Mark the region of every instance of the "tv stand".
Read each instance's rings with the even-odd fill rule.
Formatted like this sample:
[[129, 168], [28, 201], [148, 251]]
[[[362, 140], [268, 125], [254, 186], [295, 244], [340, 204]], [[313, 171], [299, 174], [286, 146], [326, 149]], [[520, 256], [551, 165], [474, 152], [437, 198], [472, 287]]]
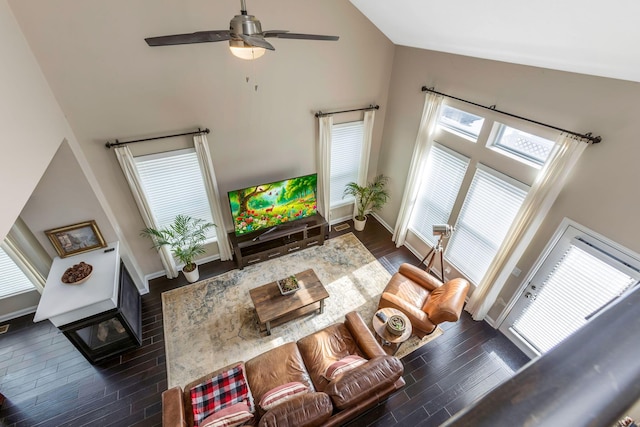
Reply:
[[323, 245], [325, 240], [328, 236], [328, 223], [320, 214], [290, 223], [276, 226], [256, 236], [254, 233], [236, 237], [235, 232], [228, 233], [229, 238], [232, 245], [238, 268], [242, 269], [246, 266], [278, 257], [317, 245]]

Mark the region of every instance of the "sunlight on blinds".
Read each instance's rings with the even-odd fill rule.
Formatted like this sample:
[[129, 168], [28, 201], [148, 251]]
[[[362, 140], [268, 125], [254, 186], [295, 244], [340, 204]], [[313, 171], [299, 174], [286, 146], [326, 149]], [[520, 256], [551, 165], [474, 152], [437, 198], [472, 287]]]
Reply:
[[431, 148], [424, 174], [421, 180], [421, 184], [409, 227], [423, 239], [429, 242], [432, 246], [436, 244], [437, 240], [432, 231], [432, 225], [448, 223], [452, 210], [470, 160], [439, 145], [435, 145]]
[[587, 322], [589, 318], [599, 311], [602, 307], [620, 295], [637, 281], [637, 280], [572, 243], [544, 281], [534, 301], [528, 306], [514, 323], [512, 328], [534, 347], [543, 353], [548, 351]]
[[[171, 152], [135, 157], [136, 165], [144, 190], [160, 228], [169, 226], [179, 214], [186, 215], [213, 223], [211, 211], [197, 157], [195, 150], [188, 149]], [[211, 227], [207, 233], [208, 240], [215, 239], [215, 227]]]
[[352, 196], [343, 196], [344, 189], [349, 182], [357, 182], [363, 142], [364, 132], [364, 121], [353, 122], [334, 125], [332, 129], [330, 178], [330, 202], [331, 206], [339, 205], [354, 199]]
[[7, 254], [1, 247], [0, 249], [0, 298], [28, 291], [34, 290], [35, 287], [23, 272]]
[[522, 185], [515, 185], [511, 179], [491, 169], [479, 165], [459, 215], [455, 230], [445, 252], [445, 257], [470, 279], [473, 283], [478, 284], [488, 269], [526, 196], [528, 188]]

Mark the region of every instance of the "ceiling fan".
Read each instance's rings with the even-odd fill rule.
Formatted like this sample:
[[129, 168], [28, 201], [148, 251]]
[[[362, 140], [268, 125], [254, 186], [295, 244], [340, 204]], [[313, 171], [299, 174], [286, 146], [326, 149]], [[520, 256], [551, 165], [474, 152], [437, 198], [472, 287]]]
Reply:
[[241, 0], [241, 14], [234, 16], [230, 23], [230, 30], [220, 30], [202, 31], [191, 33], [144, 38], [148, 45], [153, 47], [161, 46], [187, 44], [211, 42], [228, 41], [232, 53], [236, 56], [243, 59], [255, 59], [263, 55], [266, 50], [276, 50], [265, 38], [299, 39], [333, 41], [339, 40], [338, 36], [292, 33], [286, 30], [276, 30], [262, 31], [260, 21], [253, 16], [247, 14], [245, 0]]

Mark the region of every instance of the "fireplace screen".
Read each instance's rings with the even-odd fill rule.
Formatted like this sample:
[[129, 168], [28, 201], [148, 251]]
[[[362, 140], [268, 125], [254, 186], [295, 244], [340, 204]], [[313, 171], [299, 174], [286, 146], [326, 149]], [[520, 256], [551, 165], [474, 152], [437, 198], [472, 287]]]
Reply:
[[115, 343], [120, 340], [128, 338], [127, 332], [118, 318], [114, 318], [77, 330], [76, 333], [81, 340], [89, 347], [92, 349], [97, 349]]
[[135, 286], [123, 264], [121, 264], [120, 286], [118, 300], [118, 308], [59, 327], [65, 335], [90, 362], [94, 363], [137, 347], [141, 345], [141, 325], [140, 296]]

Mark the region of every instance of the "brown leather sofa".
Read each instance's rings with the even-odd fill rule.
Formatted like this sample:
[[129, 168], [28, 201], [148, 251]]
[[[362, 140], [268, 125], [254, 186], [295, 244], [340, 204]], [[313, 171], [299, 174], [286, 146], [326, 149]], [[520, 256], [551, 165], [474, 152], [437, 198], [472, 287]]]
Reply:
[[[247, 381], [256, 405], [254, 424], [262, 426], [294, 427], [315, 426], [334, 426], [341, 425], [387, 398], [390, 394], [404, 386], [405, 382], [402, 377], [403, 365], [397, 358], [386, 355], [357, 311], [346, 314], [344, 323], [335, 324], [301, 339], [295, 343], [287, 343], [266, 352], [244, 363]], [[193, 427], [193, 417], [189, 390], [194, 386], [242, 362], [238, 362], [197, 379], [185, 386], [184, 391], [179, 385], [162, 393], [163, 411], [163, 426]], [[264, 412], [257, 403], [270, 390], [280, 385], [295, 381], [306, 384], [311, 392], [295, 397]], [[358, 355], [365, 358], [367, 362], [328, 381], [323, 375], [328, 366], [348, 355]]]
[[434, 331], [437, 325], [445, 321], [454, 322], [459, 319], [470, 285], [468, 281], [461, 278], [453, 279], [444, 284], [439, 280], [425, 271], [415, 266], [405, 263], [400, 266], [398, 272], [393, 275], [382, 294], [377, 308], [395, 308], [407, 315], [411, 322], [414, 334], [421, 338]]

